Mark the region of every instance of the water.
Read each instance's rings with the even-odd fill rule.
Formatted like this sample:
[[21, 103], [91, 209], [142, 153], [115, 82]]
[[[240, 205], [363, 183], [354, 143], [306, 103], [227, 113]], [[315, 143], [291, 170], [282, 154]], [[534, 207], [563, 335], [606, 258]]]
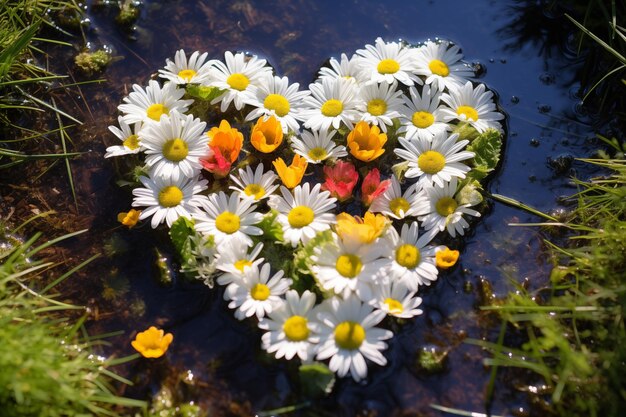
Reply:
[[[132, 199], [129, 191], [116, 185], [115, 163], [102, 158], [105, 147], [115, 141], [105, 128], [117, 120], [116, 106], [134, 83], [143, 84], [178, 49], [207, 51], [211, 57], [223, 58], [223, 50], [248, 51], [266, 58], [278, 72], [307, 87], [328, 57], [350, 54], [381, 36], [386, 40], [404, 39], [412, 43], [440, 37], [459, 43], [467, 60], [481, 67], [481, 81], [499, 93], [500, 106], [508, 115], [508, 139], [499, 172], [490, 180], [488, 191], [512, 197], [545, 212], [556, 208], [558, 198], [574, 192], [568, 178], [574, 174], [584, 178], [589, 172], [571, 157], [588, 157], [594, 149], [589, 121], [581, 112], [575, 79], [579, 67], [562, 16], [545, 14], [535, 1], [321, 1], [268, 1], [146, 2], [135, 31], [128, 35], [117, 28], [107, 7], [90, 12], [91, 27], [86, 36], [93, 45], [110, 47], [122, 59], [111, 65], [105, 73], [108, 83], [84, 87], [76, 102], [86, 122], [77, 146], [90, 153], [72, 163], [81, 206], [77, 213], [70, 209], [69, 219], [91, 226], [91, 233], [72, 248], [81, 260], [96, 251], [104, 254], [84, 271], [85, 282], [69, 285], [67, 297], [89, 305], [95, 320], [92, 329], [98, 332], [125, 330], [104, 352], [120, 356], [131, 353], [131, 333], [155, 324], [176, 335], [166, 359], [149, 368], [143, 360], [120, 370], [138, 382], [124, 394], [141, 398], [157, 389], [159, 380], [167, 380], [184, 401], [198, 401], [214, 415], [247, 415], [297, 402], [291, 364], [273, 360], [259, 350], [260, 334], [251, 323], [237, 321], [221, 299], [221, 292], [174, 279], [172, 284], [158, 284], [155, 245], [166, 258], [170, 250], [166, 234], [148, 229], [122, 230], [115, 221], [116, 212], [128, 210]], [[516, 380], [533, 382], [518, 372], [501, 371], [492, 402], [486, 411], [485, 394], [491, 370], [482, 364], [487, 353], [462, 341], [466, 338], [496, 340], [500, 322], [480, 311], [482, 283], [488, 283], [495, 296], [503, 296], [517, 283], [537, 288], [545, 284], [551, 266], [542, 243], [543, 236], [538, 228], [507, 226], [511, 223], [537, 222], [537, 217], [491, 200], [488, 210], [465, 241], [459, 265], [421, 293], [425, 314], [403, 325], [386, 352], [388, 367], [370, 367], [370, 379], [363, 385], [347, 379], [338, 381], [332, 396], [315, 403], [312, 415], [352, 415], [441, 416], [430, 404], [500, 415], [525, 415], [529, 408], [525, 394], [512, 388]], [[424, 349], [446, 354], [442, 371], [429, 374], [416, 367], [416, 356]], [[189, 370], [194, 376], [191, 382], [183, 377]]]

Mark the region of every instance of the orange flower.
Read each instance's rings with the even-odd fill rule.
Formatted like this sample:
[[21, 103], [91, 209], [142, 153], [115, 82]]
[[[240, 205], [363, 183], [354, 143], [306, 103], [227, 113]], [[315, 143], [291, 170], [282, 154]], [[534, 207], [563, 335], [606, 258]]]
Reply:
[[283, 130], [280, 121], [273, 115], [265, 119], [264, 117], [259, 118], [252, 130], [251, 135], [251, 143], [256, 150], [263, 153], [270, 153], [277, 149], [283, 141]]
[[336, 226], [336, 231], [342, 240], [347, 240], [354, 239], [362, 243], [368, 244], [374, 242], [383, 232], [389, 223], [388, 219], [383, 215], [367, 211], [362, 219], [356, 215], [354, 217], [347, 213], [341, 213], [336, 216], [337, 223]]
[[280, 157], [273, 161], [273, 164], [281, 180], [286, 187], [291, 189], [298, 185], [302, 180], [308, 164], [305, 158], [295, 154], [292, 163], [289, 167]]
[[243, 135], [236, 129], [231, 127], [227, 120], [221, 120], [219, 127], [212, 127], [207, 134], [210, 140], [209, 145], [212, 148], [219, 148], [221, 155], [232, 163], [236, 161], [242, 148], [243, 140]]
[[366, 121], [360, 121], [349, 134], [347, 138], [347, 143], [351, 154], [356, 158], [365, 162], [370, 162], [377, 158], [385, 152], [383, 146], [387, 140], [387, 135], [381, 132], [377, 126], [370, 126]]
[[135, 339], [131, 343], [134, 349], [138, 351], [142, 355], [147, 358], [157, 358], [164, 355], [173, 339], [173, 335], [170, 333], [164, 334], [164, 330], [151, 326], [150, 328], [143, 332], [138, 333]]
[[128, 212], [120, 212], [117, 217], [117, 220], [125, 226], [127, 226], [129, 229], [135, 226], [138, 222], [141, 211], [132, 209]]
[[436, 266], [442, 269], [447, 269], [455, 265], [459, 257], [459, 251], [455, 250], [451, 250], [443, 245], [443, 249], [436, 251]]

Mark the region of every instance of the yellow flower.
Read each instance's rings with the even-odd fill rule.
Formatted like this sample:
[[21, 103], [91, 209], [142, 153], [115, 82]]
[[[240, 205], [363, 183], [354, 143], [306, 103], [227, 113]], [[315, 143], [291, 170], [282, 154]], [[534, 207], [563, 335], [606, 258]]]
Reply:
[[264, 120], [264, 117], [259, 118], [252, 130], [251, 135], [251, 143], [256, 150], [263, 153], [272, 153], [282, 143], [283, 137], [283, 130], [280, 121], [273, 115]]
[[355, 239], [359, 242], [369, 244], [376, 240], [383, 232], [389, 223], [388, 219], [383, 214], [375, 214], [368, 211], [362, 219], [356, 215], [354, 217], [347, 213], [341, 213], [336, 216], [337, 222], [336, 227], [336, 231], [342, 240], [346, 240]]
[[129, 228], [134, 227], [138, 222], [141, 211], [132, 209], [128, 212], [120, 212], [117, 217], [118, 221]]
[[148, 330], [138, 333], [135, 339], [131, 343], [134, 349], [138, 351], [142, 355], [147, 358], [157, 358], [164, 355], [173, 339], [173, 335], [170, 333], [164, 334], [164, 330], [151, 326]]
[[219, 127], [213, 127], [207, 133], [210, 140], [209, 145], [214, 152], [218, 148], [220, 153], [228, 162], [232, 163], [236, 161], [242, 148], [243, 140], [243, 134], [239, 132], [236, 128], [232, 128], [227, 120], [221, 120]]
[[360, 121], [349, 134], [347, 138], [347, 143], [351, 154], [356, 158], [365, 162], [370, 162], [382, 155], [385, 151], [383, 147], [387, 140], [387, 135], [381, 132], [377, 126], [370, 126], [366, 121]]
[[287, 166], [285, 162], [280, 157], [273, 161], [273, 164], [281, 180], [286, 187], [291, 189], [298, 185], [302, 180], [308, 164], [304, 158], [296, 154], [294, 157], [291, 165]]
[[451, 250], [445, 246], [444, 249], [437, 251], [436, 256], [436, 266], [442, 269], [447, 269], [455, 265], [459, 257], [459, 251], [455, 250]]

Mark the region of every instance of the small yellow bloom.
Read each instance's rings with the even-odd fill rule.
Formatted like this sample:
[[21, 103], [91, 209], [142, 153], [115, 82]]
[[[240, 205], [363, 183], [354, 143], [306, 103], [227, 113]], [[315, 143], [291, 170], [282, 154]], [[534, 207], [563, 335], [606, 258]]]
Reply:
[[251, 143], [254, 148], [260, 152], [265, 153], [271, 153], [279, 147], [283, 139], [283, 130], [280, 121], [273, 115], [264, 120], [264, 117], [259, 118], [252, 130], [251, 135]]
[[436, 266], [442, 269], [447, 269], [455, 265], [459, 257], [459, 251], [455, 250], [451, 250], [445, 246], [444, 249], [437, 251], [436, 256]]
[[297, 154], [293, 158], [292, 164], [288, 167], [281, 157], [273, 161], [273, 164], [281, 180], [286, 187], [291, 189], [298, 185], [302, 180], [308, 164], [304, 158]]
[[207, 133], [210, 140], [209, 145], [215, 152], [215, 148], [217, 148], [225, 159], [231, 163], [235, 162], [237, 159], [241, 150], [243, 142], [243, 134], [239, 132], [236, 128], [232, 128], [227, 120], [221, 120], [219, 127], [212, 127]]
[[362, 219], [356, 215], [354, 217], [347, 213], [341, 213], [336, 216], [337, 222], [336, 227], [336, 231], [342, 240], [349, 240], [354, 239], [362, 243], [368, 244], [374, 242], [383, 232], [389, 223], [388, 219], [383, 214], [375, 214], [368, 211]]
[[118, 221], [129, 228], [134, 227], [138, 222], [141, 211], [132, 209], [128, 212], [120, 212], [117, 217]]
[[360, 121], [349, 134], [347, 138], [347, 144], [350, 150], [350, 153], [356, 158], [365, 162], [370, 162], [382, 155], [386, 151], [383, 147], [387, 140], [387, 136], [385, 133], [381, 133], [380, 129], [375, 125], [371, 126], [365, 121]]
[[131, 343], [134, 349], [138, 351], [143, 356], [147, 358], [157, 358], [164, 355], [173, 339], [173, 335], [170, 333], [164, 334], [164, 330], [151, 326], [148, 330], [138, 333], [135, 339]]

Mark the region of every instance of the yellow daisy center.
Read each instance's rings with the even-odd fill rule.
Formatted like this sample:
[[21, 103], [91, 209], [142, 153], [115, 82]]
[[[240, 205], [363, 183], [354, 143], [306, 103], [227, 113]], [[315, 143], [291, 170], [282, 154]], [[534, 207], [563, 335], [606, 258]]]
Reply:
[[318, 161], [325, 159], [327, 155], [327, 152], [325, 148], [320, 147], [316, 147], [309, 150], [308, 155], [311, 159]]
[[248, 196], [253, 196], [257, 200], [264, 196], [265, 194], [265, 189], [261, 185], [253, 183], [247, 185], [244, 189], [244, 193]]
[[434, 117], [431, 113], [424, 111], [418, 111], [413, 114], [412, 119], [412, 123], [418, 128], [424, 129], [430, 126], [434, 123]]
[[291, 209], [287, 217], [289, 223], [291, 227], [296, 228], [301, 228], [306, 226], [313, 222], [314, 218], [314, 211], [310, 208], [306, 206], [297, 206]]
[[186, 158], [188, 154], [188, 147], [187, 143], [183, 140], [179, 138], [175, 138], [167, 141], [163, 146], [162, 151], [165, 158], [169, 160], [174, 162], [178, 162]]
[[250, 293], [251, 297], [255, 300], [260, 301], [265, 301], [270, 295], [270, 290], [268, 286], [264, 284], [260, 283], [257, 283], [251, 288]]
[[334, 334], [335, 342], [339, 348], [349, 350], [355, 350], [359, 348], [365, 339], [366, 335], [365, 329], [358, 323], [350, 321], [345, 321], [340, 323], [335, 327]]
[[424, 173], [429, 174], [435, 174], [441, 171], [445, 166], [446, 161], [444, 156], [440, 153], [436, 151], [429, 150], [419, 155], [417, 162], [418, 166]]
[[146, 110], [146, 113], [149, 118], [156, 121], [159, 121], [162, 115], [168, 115], [169, 113], [169, 109], [165, 106], [162, 104], [156, 103], [158, 104], [153, 104], [149, 106]]
[[392, 212], [397, 216], [401, 216], [401, 212], [406, 213], [410, 207], [409, 203], [405, 198], [401, 197], [397, 197], [397, 198], [392, 199], [389, 204], [389, 207]]
[[321, 108], [321, 112], [324, 116], [329, 117], [333, 117], [337, 116], [342, 113], [343, 109], [343, 104], [340, 100], [334, 99], [329, 99], [323, 104]]
[[226, 83], [232, 88], [239, 91], [242, 91], [246, 89], [250, 82], [249, 78], [243, 74], [239, 73], [233, 73], [227, 78]]
[[441, 216], [446, 217], [451, 214], [454, 213], [458, 205], [455, 199], [450, 197], [443, 197], [437, 201], [436, 206], [435, 204], [437, 213]]
[[279, 94], [269, 94], [264, 101], [264, 107], [269, 110], [273, 110], [277, 116], [282, 117], [286, 116], [290, 111], [290, 105], [288, 100], [283, 96]]
[[371, 114], [373, 116], [379, 116], [384, 114], [387, 110], [387, 104], [385, 100], [381, 99], [371, 99], [367, 104], [367, 112]]
[[406, 268], [411, 269], [415, 268], [419, 264], [421, 257], [420, 251], [416, 246], [409, 244], [403, 244], [396, 249], [396, 262], [400, 265]]
[[250, 266], [252, 266], [252, 262], [247, 259], [240, 259], [234, 263], [235, 268], [241, 272], [243, 272], [245, 267]]
[[225, 211], [216, 217], [215, 224], [217, 229], [222, 232], [228, 234], [234, 233], [239, 230], [240, 226], [240, 217], [237, 215], [228, 211]]
[[133, 134], [129, 136], [123, 141], [123, 145], [127, 148], [131, 150], [136, 150], [139, 146], [139, 139], [137, 135]]
[[429, 62], [429, 68], [433, 74], [438, 75], [443, 77], [447, 77], [448, 76], [450, 71], [448, 65], [444, 62], [440, 60], [436, 59], [433, 60]]
[[403, 307], [402, 303], [397, 300], [391, 298], [387, 298], [383, 301], [387, 306], [390, 313], [393, 314], [399, 314], [403, 312]]
[[361, 272], [363, 265], [359, 257], [353, 254], [343, 254], [338, 257], [336, 263], [336, 269], [343, 277], [350, 278], [354, 278]]
[[381, 60], [378, 64], [377, 69], [380, 74], [393, 74], [399, 71], [400, 67], [399, 63], [396, 60], [392, 59], [383, 59], [385, 60]]
[[169, 208], [177, 206], [182, 201], [183, 197], [183, 193], [178, 187], [174, 186], [167, 186], [160, 190], [158, 197], [158, 201], [161, 206]]
[[469, 120], [474, 121], [478, 121], [479, 117], [478, 113], [476, 109], [470, 106], [462, 105], [464, 106], [459, 106], [457, 109], [457, 114], [460, 116], [464, 114], [468, 121]]
[[188, 82], [192, 81], [191, 80], [197, 73], [195, 70], [191, 69], [183, 69], [185, 70], [181, 70], [178, 74], [178, 76]]
[[308, 339], [309, 333], [308, 322], [306, 318], [298, 315], [295, 315], [288, 318], [283, 325], [283, 330], [287, 338], [291, 341], [302, 341]]

